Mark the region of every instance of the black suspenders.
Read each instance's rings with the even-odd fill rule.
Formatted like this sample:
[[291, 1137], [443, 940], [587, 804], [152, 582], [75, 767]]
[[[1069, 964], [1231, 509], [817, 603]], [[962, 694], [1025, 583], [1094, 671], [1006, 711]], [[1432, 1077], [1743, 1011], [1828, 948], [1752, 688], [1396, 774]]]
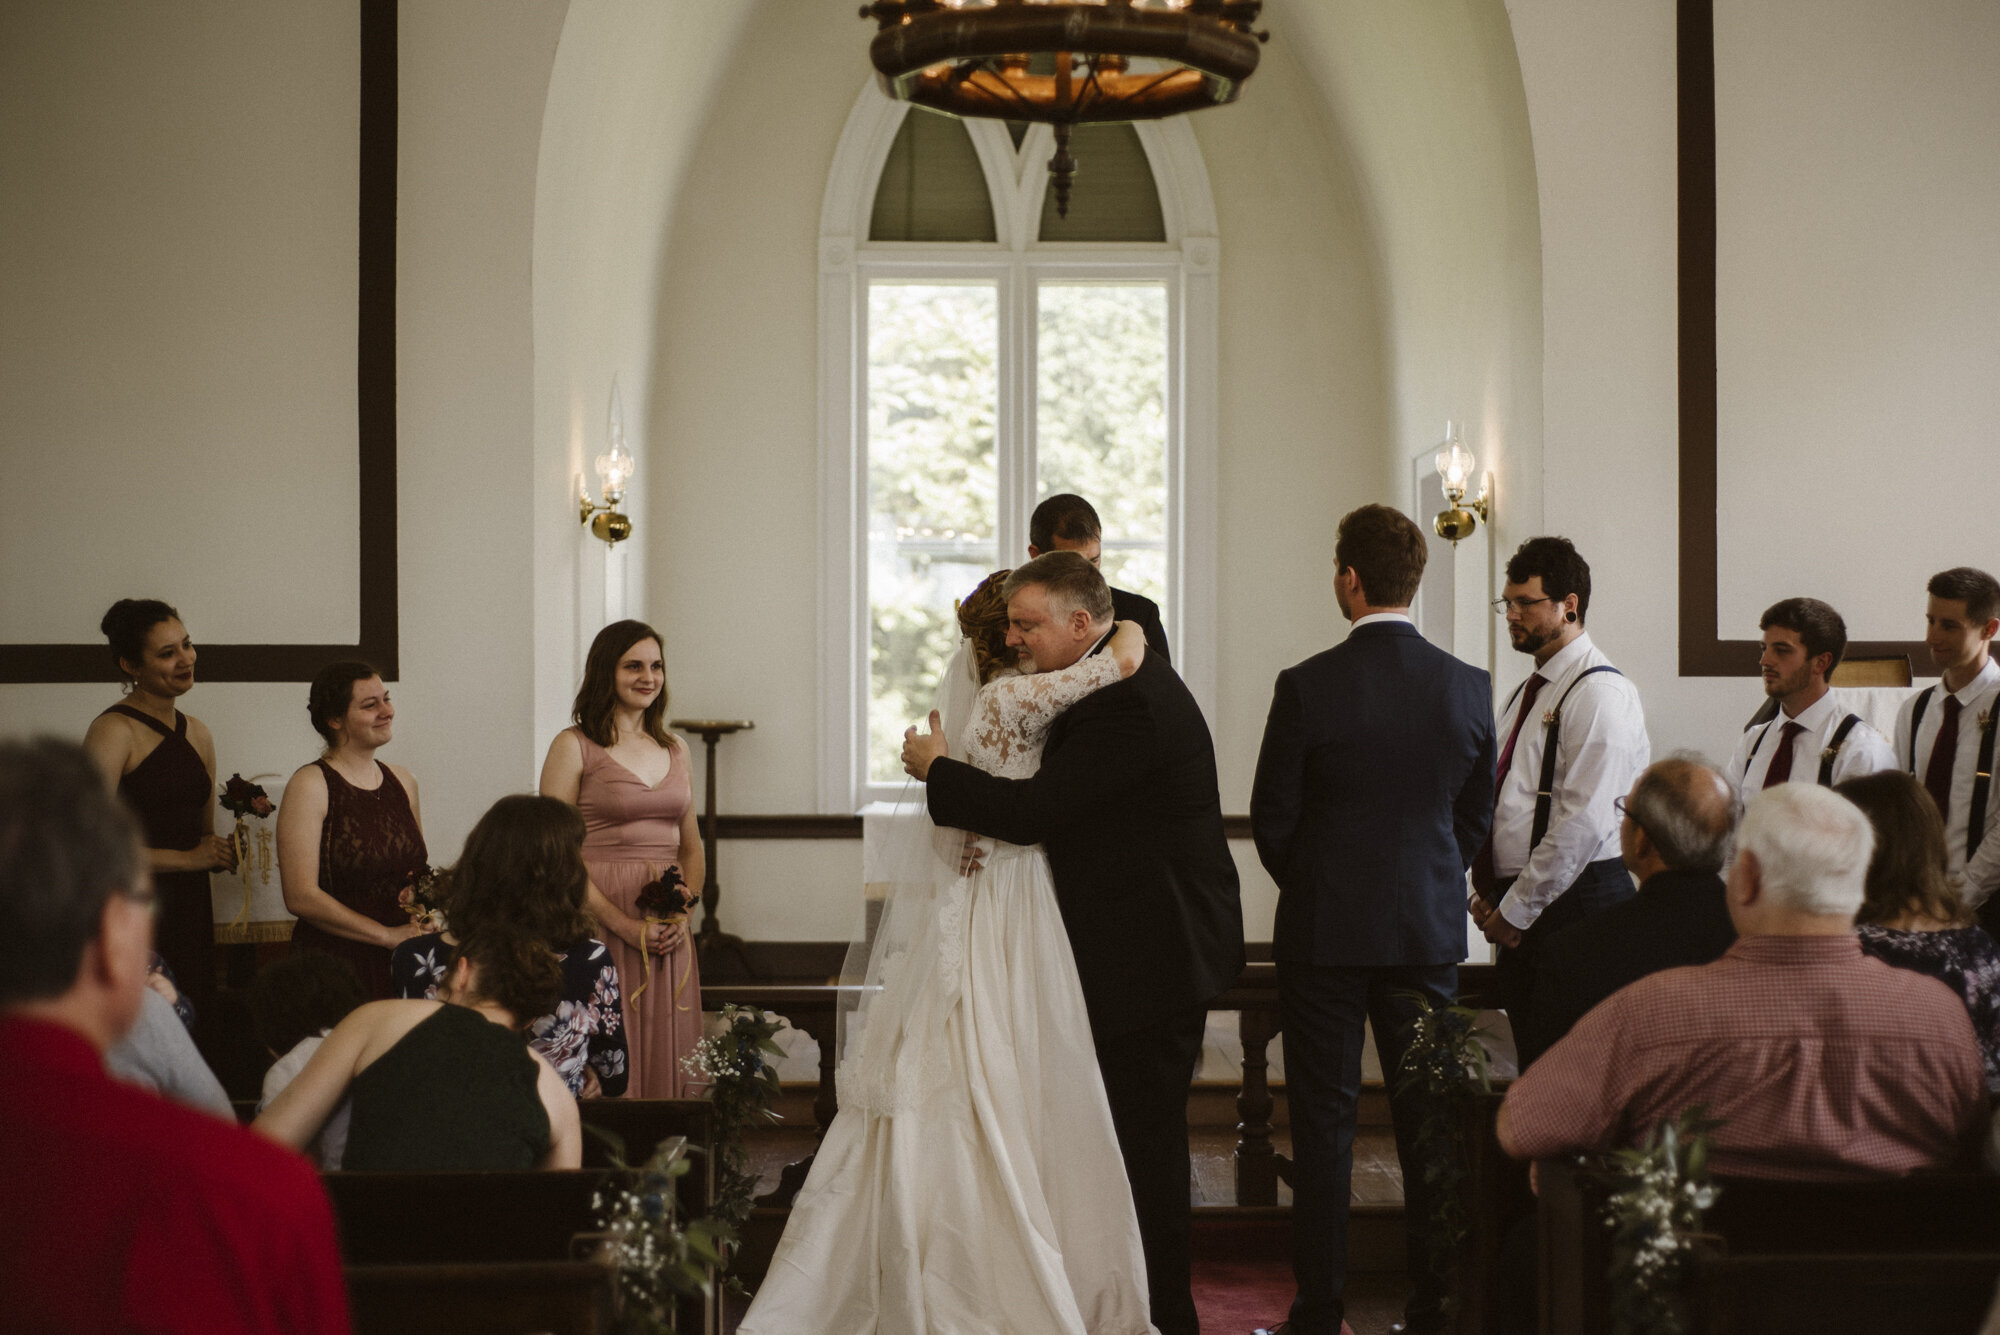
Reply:
[[[1849, 712], [1834, 732], [1829, 746], [1822, 751], [1816, 782], [1819, 786], [1827, 787], [1832, 785], [1833, 770], [1841, 748], [1854, 727], [1862, 721], [1858, 715]], [[1769, 732], [1780, 723], [1781, 719], [1773, 718], [1759, 733], [1746, 759], [1746, 778], [1748, 762], [1754, 759]]]
[[[1970, 861], [1982, 842], [1990, 793], [1995, 744], [1996, 724], [2000, 724], [2000, 697], [1988, 707], [1982, 728], [1973, 787], [1969, 807], [1965, 858]], [[1917, 731], [1928, 704], [1938, 688], [1933, 685], [1917, 695], [1913, 708], [1909, 757], [1909, 772], [1917, 778], [1916, 755]], [[1942, 813], [1947, 821], [1949, 813]]]
[[1589, 676], [1600, 673], [1622, 674], [1614, 666], [1603, 664], [1586, 669], [1572, 681], [1547, 717], [1543, 755], [1538, 783], [1534, 816], [1530, 840], [1530, 851], [1537, 847], [1545, 835], [1551, 818], [1558, 739], [1563, 705], [1578, 686]]

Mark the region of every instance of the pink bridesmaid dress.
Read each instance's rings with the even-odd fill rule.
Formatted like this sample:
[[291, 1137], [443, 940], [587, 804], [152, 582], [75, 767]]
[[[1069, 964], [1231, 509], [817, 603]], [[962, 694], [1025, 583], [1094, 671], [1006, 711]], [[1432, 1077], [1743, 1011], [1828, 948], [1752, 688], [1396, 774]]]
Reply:
[[[693, 801], [687, 749], [675, 747], [670, 771], [657, 787], [650, 787], [597, 744], [573, 729], [584, 757], [577, 802], [586, 823], [584, 861], [598, 890], [623, 912], [637, 918], [636, 900], [642, 887], [680, 860], [680, 822]], [[698, 1095], [680, 1064], [702, 1036], [701, 980], [691, 939], [651, 962], [651, 980], [635, 1001], [633, 997], [648, 977], [640, 954], [607, 929], [603, 934], [617, 966], [630, 1063], [629, 1097], [676, 1098]]]

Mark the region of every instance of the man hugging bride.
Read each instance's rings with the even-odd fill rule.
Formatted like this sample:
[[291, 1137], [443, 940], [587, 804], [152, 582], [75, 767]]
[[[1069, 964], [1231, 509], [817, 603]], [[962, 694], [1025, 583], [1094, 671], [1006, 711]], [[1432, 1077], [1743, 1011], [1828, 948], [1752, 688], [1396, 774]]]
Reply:
[[906, 734], [903, 764], [928, 790], [928, 815], [938, 829], [935, 891], [889, 907], [898, 928], [876, 943], [868, 996], [838, 1070], [839, 1108], [740, 1335], [967, 1335], [998, 1331], [1071, 1335], [1193, 1335], [1199, 1328], [1189, 1286], [1190, 1169], [1185, 1110], [1211, 999], [1233, 983], [1244, 961], [1238, 878], [1224, 837], [1212, 740], [1193, 696], [1132, 623], [1113, 623], [1110, 591], [1094, 565], [1061, 550], [989, 577], [959, 607], [962, 639], [927, 731]]

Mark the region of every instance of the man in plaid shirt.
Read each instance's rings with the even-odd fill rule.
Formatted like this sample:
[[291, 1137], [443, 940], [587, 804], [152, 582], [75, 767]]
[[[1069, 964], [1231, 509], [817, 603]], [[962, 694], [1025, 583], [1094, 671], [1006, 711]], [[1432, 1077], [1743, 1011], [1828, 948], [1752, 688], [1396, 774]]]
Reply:
[[1962, 1160], [1986, 1121], [1987, 1101], [1981, 1053], [1963, 1003], [1942, 982], [1863, 956], [1851, 926], [1875, 840], [1865, 816], [1844, 798], [1811, 784], [1787, 782], [1754, 798], [1743, 822], [1726, 894], [1740, 940], [1713, 964], [1667, 970], [1633, 983], [1591, 1011], [1513, 1085], [1498, 1118], [1499, 1143], [1514, 1157], [1537, 1159], [1633, 1144], [1659, 1122], [1700, 1103], [1723, 1124], [1713, 1133], [1711, 1165], [1720, 1174], [1804, 1180], [1900, 1174]]

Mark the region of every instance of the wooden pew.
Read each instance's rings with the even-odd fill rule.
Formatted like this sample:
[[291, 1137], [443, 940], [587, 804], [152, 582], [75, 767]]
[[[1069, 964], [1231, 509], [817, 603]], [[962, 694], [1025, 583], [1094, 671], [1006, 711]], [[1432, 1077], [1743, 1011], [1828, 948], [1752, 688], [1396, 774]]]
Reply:
[[[611, 1176], [603, 1169], [552, 1172], [329, 1173], [321, 1175], [336, 1215], [343, 1256], [351, 1271], [417, 1267], [433, 1273], [423, 1278], [450, 1293], [459, 1280], [452, 1267], [568, 1263], [572, 1258], [572, 1238], [598, 1229], [591, 1200]], [[712, 1175], [698, 1167], [679, 1180], [677, 1192], [685, 1221], [705, 1214], [712, 1192]], [[679, 1320], [683, 1332], [720, 1332], [720, 1298], [683, 1300]], [[552, 1269], [550, 1298], [574, 1305], [582, 1274]], [[368, 1276], [367, 1283], [418, 1282]]]
[[2000, 1252], [1727, 1255], [1706, 1247], [1697, 1250], [1689, 1292], [1689, 1335], [1896, 1335], [1972, 1335], [1981, 1327], [2000, 1280]]
[[1535, 1210], [1535, 1199], [1528, 1185], [1528, 1164], [1510, 1158], [1499, 1146], [1496, 1130], [1498, 1111], [1510, 1081], [1496, 1081], [1491, 1092], [1468, 1090], [1461, 1104], [1460, 1135], [1466, 1151], [1467, 1170], [1461, 1191], [1467, 1222], [1466, 1245], [1459, 1261], [1457, 1335], [1493, 1335], [1500, 1327], [1494, 1284], [1500, 1268], [1502, 1245], [1513, 1222], [1527, 1217]]
[[[2000, 1277], [2000, 1178], [1969, 1172], [1948, 1172], [1869, 1181], [1819, 1184], [1719, 1177], [1720, 1195], [1703, 1226], [1713, 1241], [1698, 1263], [1690, 1300], [1702, 1305], [1704, 1328], [1719, 1331], [1838, 1331], [1975, 1330], [1978, 1323], [1913, 1326], [1903, 1319], [1870, 1322], [1862, 1314], [1896, 1310], [1892, 1304], [1917, 1292], [1910, 1276], [1927, 1275], [1941, 1283], [1938, 1310], [1948, 1312], [1984, 1285], [1978, 1309], [1982, 1315]], [[1595, 1335], [1608, 1330], [1609, 1238], [1601, 1224], [1603, 1193], [1568, 1161], [1545, 1161], [1539, 1169], [1538, 1236], [1543, 1331], [1550, 1335]]]
[[616, 1272], [600, 1263], [576, 1261], [518, 1261], [506, 1263], [378, 1265], [348, 1266], [346, 1276], [355, 1335], [404, 1335], [408, 1332], [461, 1332], [465, 1335], [527, 1335], [531, 1332], [548, 1332], [552, 1335], [603, 1335], [612, 1329], [616, 1298]]

